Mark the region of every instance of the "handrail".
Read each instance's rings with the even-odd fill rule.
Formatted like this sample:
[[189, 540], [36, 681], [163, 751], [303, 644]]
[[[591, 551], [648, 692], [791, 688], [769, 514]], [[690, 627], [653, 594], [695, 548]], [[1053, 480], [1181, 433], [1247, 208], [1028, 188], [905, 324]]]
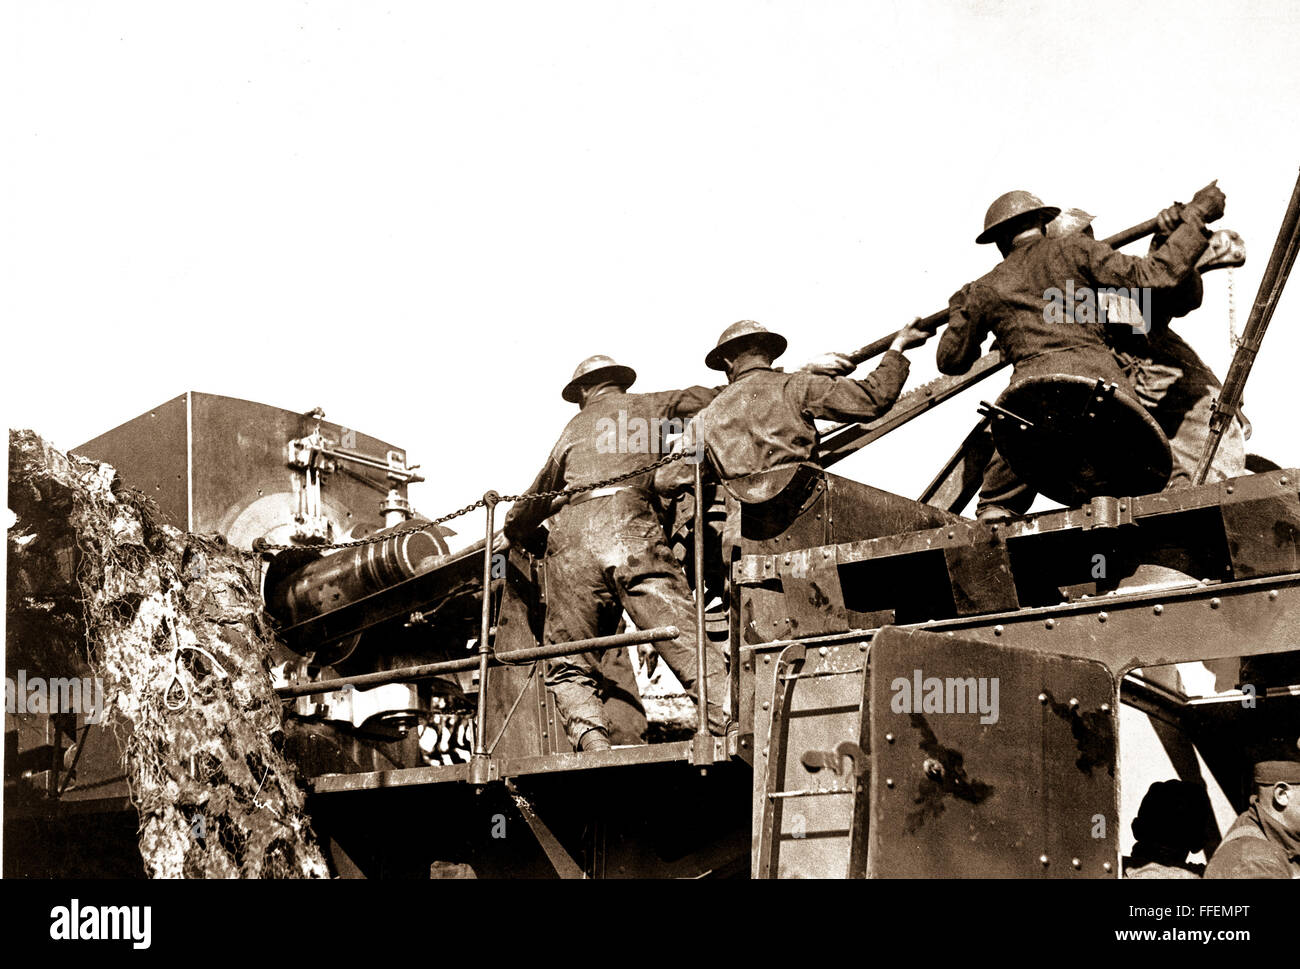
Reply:
[[[370, 687], [435, 677], [451, 673], [468, 671], [480, 666], [480, 658], [476, 655], [459, 659], [337, 678], [292, 684], [277, 688], [275, 692], [282, 698], [325, 694], [347, 687]], [[528, 648], [510, 652], [503, 658], [489, 653], [489, 665], [494, 666], [520, 665], [525, 662], [583, 652], [599, 652], [612, 648], [678, 639], [681, 631], [675, 626], [665, 626], [588, 639]]]

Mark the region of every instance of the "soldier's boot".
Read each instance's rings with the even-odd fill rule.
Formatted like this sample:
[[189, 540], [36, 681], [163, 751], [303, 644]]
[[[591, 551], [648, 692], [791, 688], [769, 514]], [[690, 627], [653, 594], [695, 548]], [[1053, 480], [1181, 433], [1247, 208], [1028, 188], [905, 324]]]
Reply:
[[579, 749], [584, 752], [612, 750], [609, 735], [604, 729], [594, 728], [586, 731], [579, 740]]

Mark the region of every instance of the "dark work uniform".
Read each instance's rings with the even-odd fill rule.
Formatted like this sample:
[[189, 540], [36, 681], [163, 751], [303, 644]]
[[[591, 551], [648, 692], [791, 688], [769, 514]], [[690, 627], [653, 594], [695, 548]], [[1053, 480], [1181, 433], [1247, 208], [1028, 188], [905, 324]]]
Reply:
[[[548, 645], [614, 633], [624, 609], [639, 629], [675, 624], [682, 633], [677, 640], [657, 643], [655, 647], [689, 692], [696, 682], [696, 622], [692, 595], [682, 570], [666, 544], [664, 529], [653, 501], [649, 474], [570, 500], [551, 519], [545, 566], [547, 597], [544, 640]], [[641, 428], [665, 418], [687, 418], [709, 402], [717, 391], [694, 386], [686, 390], [646, 394], [606, 392], [593, 399], [569, 422], [529, 492], [553, 490], [597, 481], [649, 465], [661, 456], [662, 441], [638, 433]], [[608, 728], [596, 690], [597, 656], [582, 653], [548, 661], [546, 676], [570, 741], [576, 748], [583, 733], [592, 728]], [[726, 727], [722, 706], [728, 680], [722, 656], [713, 648], [706, 650], [710, 725], [719, 732]], [[551, 507], [543, 502], [516, 503], [505, 519], [505, 532], [513, 542], [525, 538], [545, 519]]]
[[[1135, 394], [1160, 425], [1169, 441], [1174, 461], [1169, 488], [1192, 485], [1194, 473], [1210, 433], [1209, 421], [1222, 384], [1191, 347], [1168, 327], [1172, 319], [1183, 317], [1202, 306], [1203, 286], [1200, 272], [1192, 271], [1173, 289], [1153, 292], [1149, 333], [1135, 332], [1133, 327], [1116, 326], [1108, 331], [1117, 361], [1134, 388]], [[1245, 474], [1245, 439], [1240, 425], [1234, 418], [1221, 439], [1206, 480], [1216, 481]], [[1153, 251], [1162, 240], [1156, 238], [1152, 244]]]
[[[964, 287], [950, 299], [949, 323], [937, 346], [938, 369], [945, 374], [964, 374], [980, 355], [983, 339], [992, 331], [1002, 352], [1013, 365], [1012, 384], [1034, 375], [1067, 373], [1096, 377], [1117, 384], [1117, 393], [1136, 399], [1108, 344], [1105, 324], [1093, 301], [1091, 313], [1078, 313], [1061, 321], [1055, 318], [1068, 284], [1075, 290], [1109, 287], [1165, 289], [1175, 287], [1191, 270], [1207, 244], [1198, 222], [1181, 224], [1162, 248], [1144, 258], [1128, 256], [1078, 232], [1057, 238], [1036, 237], [1015, 247], [991, 272]], [[1031, 506], [1035, 494], [1013, 472], [997, 452], [986, 471], [979, 507], [998, 506], [1021, 515]]]
[[[910, 369], [908, 360], [900, 353], [890, 349], [870, 376], [860, 380], [799, 372], [789, 373], [758, 366], [742, 371], [690, 424], [683, 439], [683, 448], [693, 450], [702, 437], [707, 455], [722, 478], [733, 479], [784, 465], [809, 461], [817, 441], [816, 418], [841, 421], [874, 419], [888, 410], [896, 401]], [[655, 488], [666, 493], [689, 483], [693, 473], [687, 462], [677, 462], [656, 472]]]
[[1253, 878], [1300, 878], [1300, 837], [1286, 831], [1273, 819], [1259, 810], [1257, 796], [1252, 796], [1250, 807], [1240, 815], [1229, 829], [1207, 866], [1204, 877], [1210, 879]]

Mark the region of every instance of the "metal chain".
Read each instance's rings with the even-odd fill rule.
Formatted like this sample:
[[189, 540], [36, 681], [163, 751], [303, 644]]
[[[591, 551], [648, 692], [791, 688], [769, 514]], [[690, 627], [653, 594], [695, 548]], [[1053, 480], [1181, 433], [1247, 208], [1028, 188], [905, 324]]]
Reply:
[[[426, 530], [430, 527], [456, 519], [486, 505], [486, 498], [481, 498], [469, 505], [430, 521], [423, 522], [405, 529], [345, 542], [311, 545], [289, 545], [254, 542], [254, 551], [284, 551], [298, 549], [338, 549], [364, 546], [381, 542], [404, 535]], [[549, 491], [527, 494], [498, 496], [494, 503], [509, 502], [526, 502], [544, 500], [596, 490], [648, 473], [691, 455], [691, 451], [675, 451], [646, 466], [597, 481]]]
[[1235, 286], [1234, 266], [1227, 266], [1228, 294], [1228, 314], [1230, 345], [1230, 349], [1235, 351], [1241, 343], [1237, 332], [1236, 325]]

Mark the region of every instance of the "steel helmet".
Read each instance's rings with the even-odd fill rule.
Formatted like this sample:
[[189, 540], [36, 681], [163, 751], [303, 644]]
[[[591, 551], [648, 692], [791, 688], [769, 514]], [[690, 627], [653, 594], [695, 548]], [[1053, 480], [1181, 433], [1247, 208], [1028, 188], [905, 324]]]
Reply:
[[983, 231], [976, 239], [976, 244], [986, 244], [994, 241], [995, 237], [1012, 227], [1011, 223], [1018, 223], [1021, 230], [1036, 224], [1044, 224], [1055, 218], [1061, 211], [1058, 207], [1047, 206], [1036, 196], [1026, 191], [1016, 190], [1003, 194], [994, 201], [987, 211]]
[[1086, 230], [1096, 217], [1079, 208], [1068, 208], [1055, 217], [1046, 227], [1046, 233], [1050, 238], [1055, 238]]
[[773, 360], [782, 354], [787, 346], [787, 340], [781, 335], [768, 330], [757, 322], [750, 320], [742, 320], [731, 325], [723, 331], [714, 349], [706, 355], [705, 362], [710, 369], [723, 371], [727, 369], [724, 359], [749, 346], [757, 346], [769, 354]]
[[563, 400], [573, 403], [581, 403], [581, 389], [600, 383], [613, 383], [625, 389], [635, 383], [636, 373], [632, 368], [617, 364], [611, 357], [604, 355], [593, 355], [582, 361], [575, 370], [573, 377], [562, 391]]

